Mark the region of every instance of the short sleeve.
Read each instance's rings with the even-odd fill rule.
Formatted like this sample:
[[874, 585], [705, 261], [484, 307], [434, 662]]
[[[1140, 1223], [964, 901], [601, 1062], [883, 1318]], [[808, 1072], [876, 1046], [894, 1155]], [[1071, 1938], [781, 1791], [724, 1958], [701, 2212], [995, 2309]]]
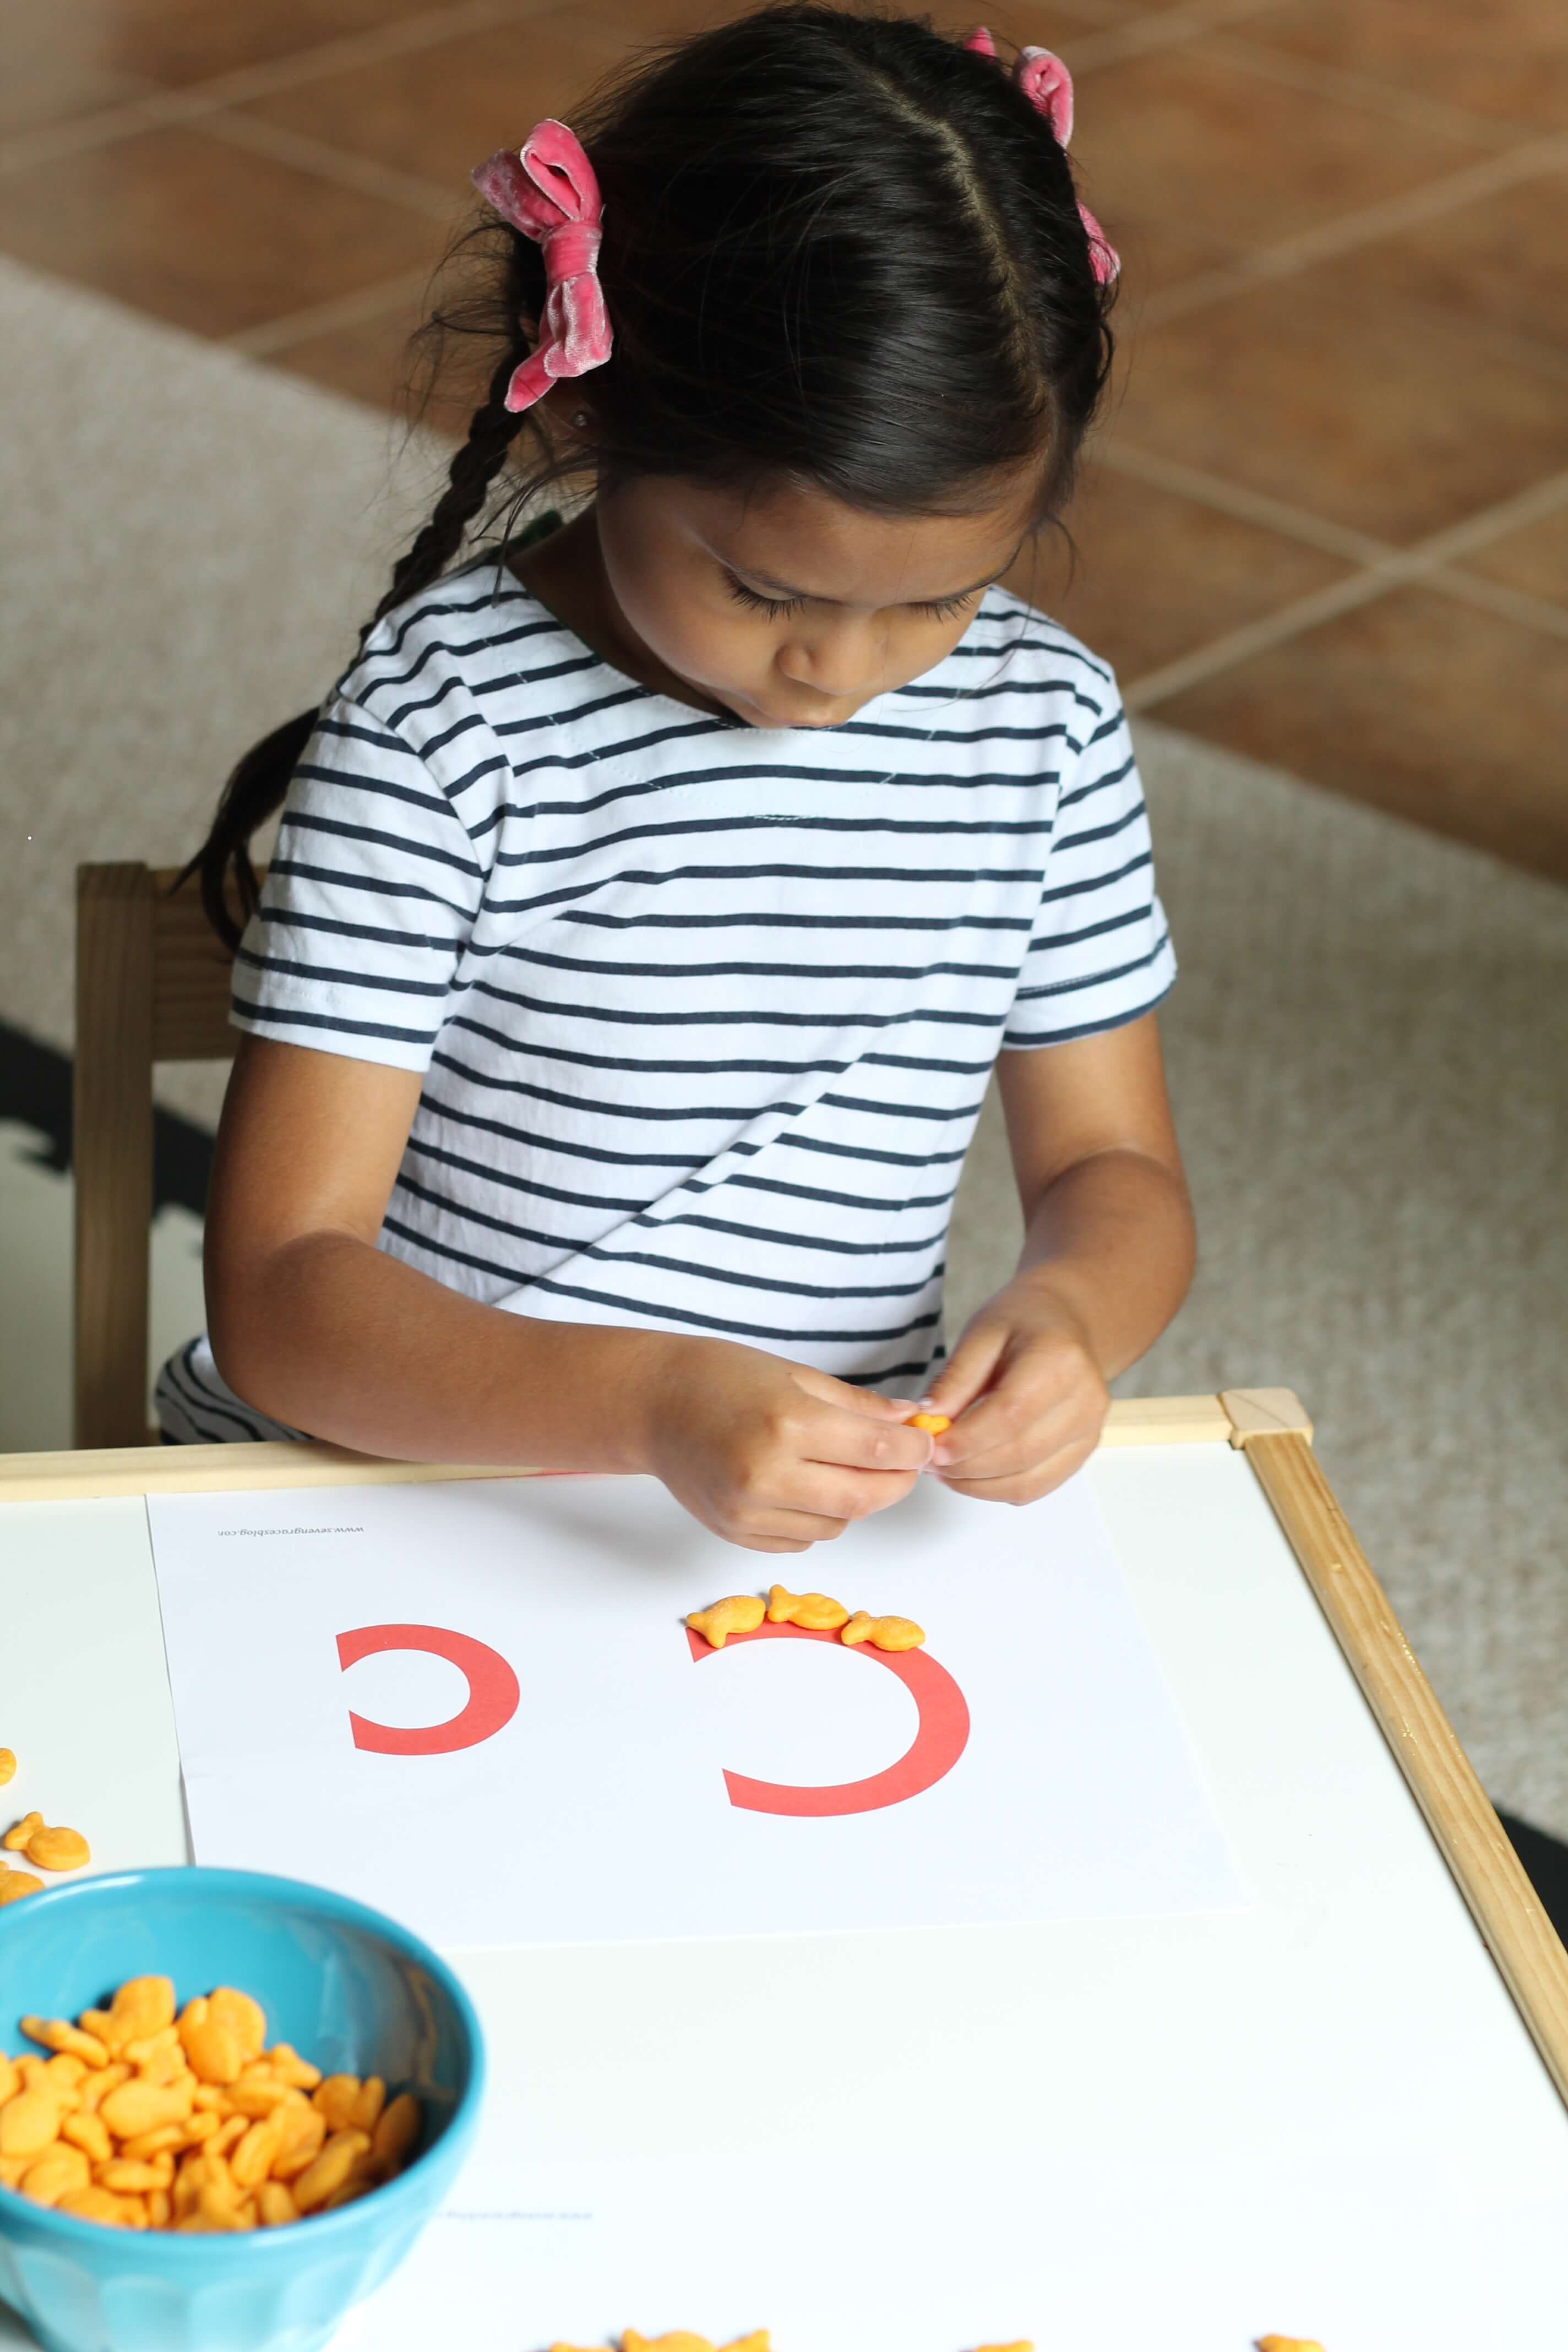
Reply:
[[231, 1020], [247, 1034], [418, 1072], [426, 1069], [481, 903], [485, 879], [468, 833], [429, 769], [398, 732], [353, 699], [329, 702], [292, 780], [259, 904], [237, 953]]
[[1065, 1042], [1124, 1024], [1153, 1008], [1169, 989], [1177, 971], [1167, 924], [1155, 889], [1149, 825], [1129, 730], [1113, 688], [1110, 709], [1093, 726], [1075, 767], [1065, 775], [1046, 866], [1037, 915], [1003, 1043], [1005, 1048], [1026, 1048]]

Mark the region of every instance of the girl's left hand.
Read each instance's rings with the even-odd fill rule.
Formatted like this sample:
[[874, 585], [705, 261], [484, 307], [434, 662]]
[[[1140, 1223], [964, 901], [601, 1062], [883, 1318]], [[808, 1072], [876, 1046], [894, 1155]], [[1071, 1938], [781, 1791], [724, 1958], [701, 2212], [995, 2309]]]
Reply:
[[1095, 1450], [1109, 1403], [1109, 1391], [1082, 1321], [1036, 1270], [1021, 1274], [974, 1315], [930, 1392], [930, 1409], [952, 1416], [952, 1428], [936, 1438], [931, 1470], [953, 1491], [1016, 1505], [1034, 1501], [1064, 1482]]

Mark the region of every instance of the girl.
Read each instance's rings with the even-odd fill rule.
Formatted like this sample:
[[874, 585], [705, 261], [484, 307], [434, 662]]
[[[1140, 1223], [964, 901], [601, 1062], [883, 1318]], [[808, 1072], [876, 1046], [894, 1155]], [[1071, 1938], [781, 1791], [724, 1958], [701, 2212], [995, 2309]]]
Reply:
[[[1106, 667], [996, 583], [1060, 507], [1108, 370], [1110, 248], [1077, 203], [1066, 152], [1071, 88], [1057, 59], [1027, 51], [1009, 76], [983, 32], [959, 47], [920, 21], [790, 4], [710, 30], [638, 68], [574, 130], [549, 122], [474, 174], [499, 219], [498, 364], [442, 496], [332, 697], [241, 761], [198, 864], [216, 920], [231, 868], [249, 915], [235, 971], [240, 1047], [221, 1126], [207, 1233], [210, 1332], [165, 1368], [159, 1412], [173, 1440], [311, 1433], [380, 1455], [657, 1475], [709, 1528], [761, 1551], [794, 1552], [900, 1498], [928, 1467], [963, 1494], [1022, 1503], [1057, 1485], [1094, 1445], [1112, 1377], [1164, 1327], [1189, 1280], [1193, 1241], [1152, 1012], [1173, 975], [1126, 727]], [[994, 1064], [1027, 1227], [1019, 1269], [942, 1360], [942, 1264], [952, 1192]], [[593, 486], [574, 520], [447, 569], [505, 466], [521, 499], [561, 479]], [[245, 845], [288, 794], [259, 907]], [[911, 1423], [920, 1398], [953, 1424], [935, 1438]]]

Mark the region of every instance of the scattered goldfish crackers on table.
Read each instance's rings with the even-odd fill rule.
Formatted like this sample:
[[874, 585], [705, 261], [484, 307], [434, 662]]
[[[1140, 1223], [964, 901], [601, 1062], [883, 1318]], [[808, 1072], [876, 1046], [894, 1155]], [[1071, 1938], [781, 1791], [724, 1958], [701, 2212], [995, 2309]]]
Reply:
[[[769, 2330], [758, 2330], [717, 2347], [708, 2338], [688, 2331], [673, 2331], [650, 2339], [629, 2328], [621, 2336], [619, 2352], [770, 2352]], [[589, 2347], [579, 2347], [558, 2342], [551, 2347], [551, 2352], [589, 2352]]]

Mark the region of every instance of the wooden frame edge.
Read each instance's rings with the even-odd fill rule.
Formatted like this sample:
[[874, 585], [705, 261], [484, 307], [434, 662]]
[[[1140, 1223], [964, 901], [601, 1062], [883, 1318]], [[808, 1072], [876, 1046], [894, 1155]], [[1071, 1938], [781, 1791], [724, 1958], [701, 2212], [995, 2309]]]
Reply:
[[[161, 1492], [234, 1490], [435, 1482], [534, 1475], [518, 1467], [407, 1463], [384, 1460], [312, 1441], [68, 1451], [0, 1456], [0, 1502], [114, 1497]], [[1100, 1444], [1109, 1448], [1150, 1444], [1235, 1442], [1235, 1424], [1217, 1396], [1118, 1400], [1110, 1408]]]
[[1568, 1956], [1309, 1445], [1299, 1430], [1265, 1430], [1239, 1440], [1561, 2097], [1568, 2104]]

